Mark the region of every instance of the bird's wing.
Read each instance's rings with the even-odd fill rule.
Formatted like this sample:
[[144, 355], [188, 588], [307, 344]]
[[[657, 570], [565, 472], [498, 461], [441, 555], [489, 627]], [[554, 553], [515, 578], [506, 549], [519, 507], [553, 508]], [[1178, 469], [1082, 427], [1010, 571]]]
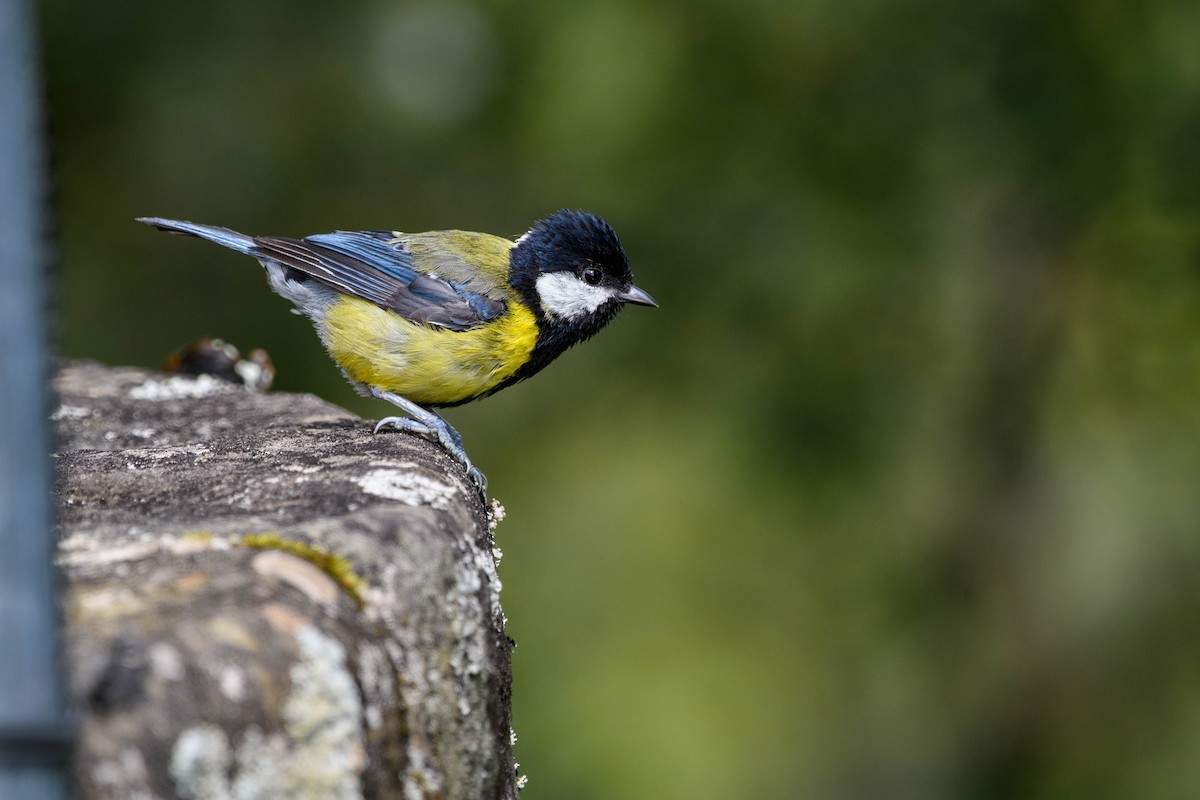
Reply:
[[362, 298], [414, 321], [457, 330], [465, 330], [494, 318], [504, 311], [506, 297], [503, 292], [482, 293], [462, 283], [427, 271], [415, 262], [414, 256], [395, 233], [382, 231], [339, 232], [314, 235], [300, 240], [281, 237], [255, 237], [250, 253], [259, 258], [275, 261], [324, 283], [344, 293]]
[[466, 290], [493, 300], [503, 301], [508, 298], [509, 288], [510, 253], [514, 245], [513, 241], [489, 234], [455, 230], [396, 235], [411, 255], [413, 266], [423, 274], [438, 277]]

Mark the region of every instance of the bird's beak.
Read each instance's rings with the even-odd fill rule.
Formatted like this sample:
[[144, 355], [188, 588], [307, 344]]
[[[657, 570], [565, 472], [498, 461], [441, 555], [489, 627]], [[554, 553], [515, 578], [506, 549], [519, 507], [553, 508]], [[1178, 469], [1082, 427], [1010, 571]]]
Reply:
[[631, 285], [629, 289], [615, 296], [623, 302], [654, 307], [659, 306], [656, 302], [648, 293], [636, 286]]

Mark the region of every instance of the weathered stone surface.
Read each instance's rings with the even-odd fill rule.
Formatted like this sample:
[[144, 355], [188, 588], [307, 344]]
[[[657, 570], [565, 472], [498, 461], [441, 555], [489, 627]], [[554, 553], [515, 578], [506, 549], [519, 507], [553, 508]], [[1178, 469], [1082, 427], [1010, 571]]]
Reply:
[[370, 424], [308, 395], [258, 394], [213, 380], [71, 362], [57, 376], [58, 478], [67, 659], [82, 726], [76, 773], [82, 798], [513, 798], [517, 793], [510, 741], [510, 644], [504, 632], [491, 530], [500, 509], [485, 509], [463, 473], [439, 448], [405, 433], [372, 434]]

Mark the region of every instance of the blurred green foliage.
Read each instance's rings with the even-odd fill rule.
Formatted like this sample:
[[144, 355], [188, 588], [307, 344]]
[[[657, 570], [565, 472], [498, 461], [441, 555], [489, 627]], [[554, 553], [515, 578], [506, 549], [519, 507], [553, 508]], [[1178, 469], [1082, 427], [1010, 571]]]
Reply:
[[134, 215], [171, 216], [286, 236], [346, 228], [469, 228], [514, 235], [559, 206], [592, 208], [613, 222], [658, 310], [630, 309], [608, 331], [530, 382], [449, 415], [510, 514], [499, 531], [505, 606], [516, 641], [515, 721], [530, 798], [1171, 798], [1200, 795], [1200, 156], [1200, 9], [1186, 0], [874, 0], [581, 2], [432, 0], [344, 3], [223, 0], [202, 4], [43, 0], [62, 224], [61, 345], [66, 354], [148, 366], [202, 334], [269, 349], [279, 368], [278, 389], [314, 392], [373, 418], [389, 410], [352, 396], [303, 320], [288, 315], [249, 259], [137, 226]]

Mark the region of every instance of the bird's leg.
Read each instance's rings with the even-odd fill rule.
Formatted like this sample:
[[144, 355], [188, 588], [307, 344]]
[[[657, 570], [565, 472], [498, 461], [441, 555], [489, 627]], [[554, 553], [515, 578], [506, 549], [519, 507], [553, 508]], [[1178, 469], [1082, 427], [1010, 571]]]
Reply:
[[487, 480], [485, 476], [471, 463], [464, 449], [461, 435], [438, 414], [394, 393], [371, 387], [370, 392], [377, 398], [391, 403], [409, 414], [413, 418], [397, 417], [388, 417], [380, 420], [373, 431], [377, 434], [382, 427], [390, 426], [417, 434], [436, 441], [457, 461], [461, 464], [483, 495], [486, 503]]

